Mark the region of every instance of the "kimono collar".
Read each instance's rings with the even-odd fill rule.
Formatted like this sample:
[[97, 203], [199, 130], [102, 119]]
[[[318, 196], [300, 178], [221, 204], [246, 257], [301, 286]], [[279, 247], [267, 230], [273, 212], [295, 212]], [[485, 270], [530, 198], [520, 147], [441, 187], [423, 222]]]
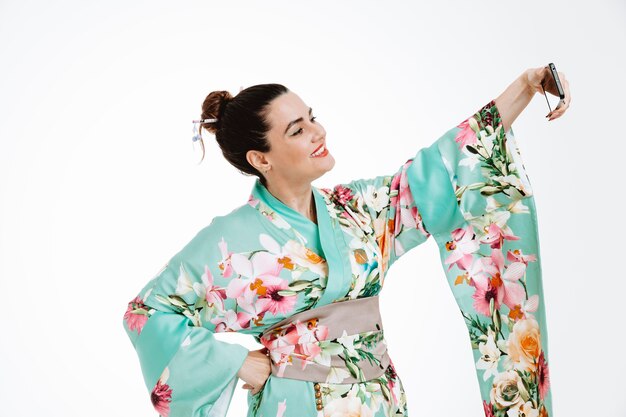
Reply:
[[[350, 249], [347, 244], [343, 233], [335, 214], [331, 217], [327, 204], [331, 204], [317, 187], [311, 186], [317, 212], [317, 225], [305, 216], [283, 203], [270, 193], [260, 180], [256, 179], [250, 196], [272, 209], [280, 219], [270, 216], [273, 220], [269, 220], [289, 235], [293, 234], [295, 239], [297, 239], [327, 261], [328, 265], [328, 275], [323, 293], [315, 305], [320, 306], [328, 304], [345, 295], [349, 290], [352, 274], [350, 257], [345, 255]], [[255, 208], [259, 209], [261, 204], [251, 203]]]
[[[304, 215], [282, 202], [272, 194], [269, 191], [257, 178], [255, 181], [252, 191], [252, 195], [256, 198], [258, 198], [284, 218], [309, 229], [313, 227], [317, 228], [317, 224]], [[312, 204], [316, 205], [317, 220], [319, 225], [320, 217], [320, 207], [324, 207], [323, 198], [315, 187], [312, 185]]]

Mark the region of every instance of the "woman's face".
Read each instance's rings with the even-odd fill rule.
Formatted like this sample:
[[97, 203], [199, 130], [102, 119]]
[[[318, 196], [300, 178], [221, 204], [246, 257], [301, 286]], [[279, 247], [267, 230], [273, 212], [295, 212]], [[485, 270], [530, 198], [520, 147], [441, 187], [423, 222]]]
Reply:
[[322, 125], [316, 120], [314, 112], [294, 92], [290, 91], [274, 99], [270, 104], [270, 110], [267, 116], [271, 128], [267, 135], [271, 150], [265, 153], [259, 153], [256, 165], [261, 167], [262, 174], [267, 167], [272, 166], [266, 176], [269, 182], [278, 178], [280, 183], [309, 183], [333, 168], [335, 163], [333, 156], [326, 150], [326, 132]]

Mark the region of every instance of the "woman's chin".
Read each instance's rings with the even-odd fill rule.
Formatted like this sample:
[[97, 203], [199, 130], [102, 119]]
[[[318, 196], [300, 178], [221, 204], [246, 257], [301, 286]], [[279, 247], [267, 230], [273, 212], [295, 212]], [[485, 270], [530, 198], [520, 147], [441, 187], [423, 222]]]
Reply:
[[325, 159], [325, 160], [323, 164], [322, 163], [318, 164], [316, 168], [317, 174], [316, 179], [321, 177], [322, 176], [327, 172], [331, 171], [334, 168], [335, 164], [335, 160], [330, 154], [323, 158]]
[[326, 168], [324, 172], [328, 172], [328, 171], [332, 170], [335, 164], [335, 160], [333, 156], [330, 154], [328, 154], [328, 155], [324, 157], [324, 165], [322, 165]]

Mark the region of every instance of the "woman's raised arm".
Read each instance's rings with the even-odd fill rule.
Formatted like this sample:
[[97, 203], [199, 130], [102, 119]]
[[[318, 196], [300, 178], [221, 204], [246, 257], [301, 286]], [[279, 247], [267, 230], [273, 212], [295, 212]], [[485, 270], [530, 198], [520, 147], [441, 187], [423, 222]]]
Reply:
[[[511, 83], [495, 100], [496, 105], [500, 112], [501, 118], [504, 131], [507, 132], [515, 120], [526, 107], [537, 92], [544, 93], [541, 86], [544, 82], [545, 91], [553, 95], [558, 94], [548, 67], [531, 68], [526, 70]], [[558, 106], [546, 116], [551, 120], [555, 119], [561, 116], [569, 107], [571, 100], [569, 85], [564, 73], [558, 72], [559, 77], [565, 93], [564, 106]]]
[[515, 120], [531, 101], [536, 91], [533, 91], [528, 79], [528, 69], [519, 76], [495, 99], [496, 105], [500, 112], [502, 122], [504, 131], [507, 132]]

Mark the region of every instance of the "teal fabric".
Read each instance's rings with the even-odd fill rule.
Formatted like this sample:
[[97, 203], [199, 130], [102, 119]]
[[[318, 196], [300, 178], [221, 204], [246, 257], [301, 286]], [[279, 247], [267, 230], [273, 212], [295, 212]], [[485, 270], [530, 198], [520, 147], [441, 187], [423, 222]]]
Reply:
[[[328, 333], [342, 334], [342, 323], [333, 323], [333, 333], [315, 320], [293, 323], [288, 332], [266, 340], [259, 336], [269, 327], [300, 312], [329, 304], [380, 295], [389, 268], [402, 256], [434, 236], [444, 274], [465, 323], [473, 356], [481, 404], [487, 417], [520, 415], [548, 417], [552, 414], [552, 398], [549, 374], [548, 339], [536, 207], [530, 182], [512, 129], [504, 133], [499, 108], [491, 101], [389, 173], [339, 184], [329, 188], [311, 186], [317, 214], [317, 225], [275, 197], [256, 179], [247, 202], [228, 214], [216, 217], [167, 262], [164, 268], [147, 282], [128, 304], [123, 321], [124, 329], [137, 353], [148, 396], [156, 412], [165, 417], [225, 417], [239, 380], [237, 375], [249, 351], [244, 346], [216, 338], [215, 333], [239, 332], [265, 344], [274, 343], [272, 361], [288, 366], [296, 356], [303, 364], [327, 361], [331, 353], [346, 363], [329, 371], [327, 381], [319, 384], [270, 375], [258, 395], [248, 394], [248, 417], [307, 417], [357, 415], [376, 417], [409, 416], [408, 400], [399, 373], [391, 362], [381, 377], [356, 384], [341, 383], [347, 378], [338, 369], [350, 369], [358, 358], [367, 357], [368, 336], [328, 338]], [[453, 373], [445, 358], [441, 358], [443, 370]]]
[[[190, 332], [187, 325], [188, 319], [180, 315], [157, 311], [152, 315], [152, 319], [147, 322], [143, 329], [138, 341], [135, 346], [140, 359], [142, 368], [147, 370], [144, 374], [144, 381], [146, 385], [151, 387], [156, 384], [163, 370], [169, 363], [176, 353], [184, 339]], [[162, 337], [166, 334], [172, 335], [167, 338]]]
[[[256, 179], [253, 186], [252, 195], [263, 200], [289, 222], [292, 226], [305, 236], [309, 246], [323, 256], [323, 252], [321, 246], [318, 225], [308, 218], [282, 202], [270, 193], [268, 189], [261, 183], [259, 179]], [[320, 221], [319, 216], [325, 216], [323, 221], [327, 222], [328, 217], [326, 208], [320, 195], [313, 189], [313, 197], [315, 200], [316, 210], [318, 218], [318, 222]]]
[[[433, 235], [448, 232], [464, 222], [464, 219], [456, 202], [456, 197], [452, 188], [447, 170], [443, 164], [439, 150], [440, 140], [432, 145], [418, 152], [407, 171], [407, 178], [417, 206], [423, 219], [426, 229]], [[446, 141], [455, 131], [449, 131], [443, 137]]]
[[316, 189], [316, 205], [318, 209], [318, 222], [320, 226], [320, 236], [326, 260], [328, 263], [329, 273], [327, 286], [317, 306], [322, 306], [330, 303], [342, 297], [346, 291], [346, 287], [350, 285], [352, 268], [350, 263], [350, 259], [345, 255], [349, 250], [343, 233], [336, 219], [330, 219], [326, 206], [321, 200]]

